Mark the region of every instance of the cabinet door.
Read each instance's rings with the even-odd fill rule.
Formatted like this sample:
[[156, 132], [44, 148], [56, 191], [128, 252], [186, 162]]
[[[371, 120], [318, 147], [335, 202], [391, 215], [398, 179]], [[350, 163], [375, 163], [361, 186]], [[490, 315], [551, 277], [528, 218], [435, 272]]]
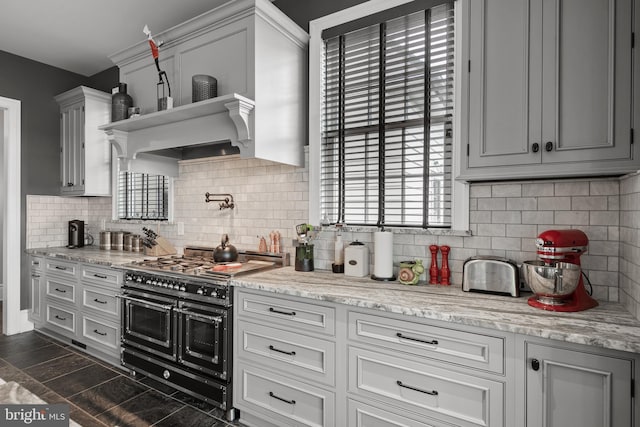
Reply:
[[42, 319], [42, 297], [43, 293], [42, 290], [44, 282], [44, 278], [41, 271], [35, 270], [31, 270], [31, 299], [30, 320], [36, 323], [40, 322]]
[[530, 24], [532, 11], [527, 0], [471, 0], [469, 79], [470, 77], [468, 163], [469, 167], [529, 164], [541, 161], [541, 151], [531, 151], [530, 139], [538, 140], [540, 128], [540, 117], [530, 105], [540, 104], [539, 87], [539, 77], [530, 76], [530, 62], [531, 49], [539, 49], [540, 45], [531, 42], [531, 36], [537, 34]]
[[535, 344], [527, 342], [526, 347], [526, 423], [526, 427], [612, 427], [632, 425], [632, 398], [631, 394], [632, 362], [628, 360]]
[[636, 171], [640, 165], [635, 145], [631, 143], [633, 101], [631, 91], [633, 86], [632, 51], [632, 0], [474, 0], [469, 3], [469, 107], [468, 136], [461, 151], [468, 156], [462, 159], [460, 179], [506, 179], [619, 174]]
[[62, 194], [67, 194], [82, 191], [84, 184], [84, 103], [77, 103], [61, 110], [60, 136], [61, 146], [61, 190]]
[[632, 48], [631, 43], [632, 5], [630, 0], [543, 0], [543, 51], [542, 134], [540, 142], [544, 149], [543, 162], [564, 163], [599, 160], [631, 159], [630, 138], [631, 128]]

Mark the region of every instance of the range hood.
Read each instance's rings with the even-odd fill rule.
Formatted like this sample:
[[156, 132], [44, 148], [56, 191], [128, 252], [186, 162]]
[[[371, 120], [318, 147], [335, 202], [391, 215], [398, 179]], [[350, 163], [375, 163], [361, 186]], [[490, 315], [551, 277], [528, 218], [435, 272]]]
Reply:
[[[257, 158], [297, 166], [304, 165], [304, 146], [307, 140], [306, 115], [306, 71], [308, 35], [268, 0], [230, 0], [221, 6], [166, 31], [154, 35], [155, 39], [165, 41], [160, 50], [160, 66], [170, 81], [175, 108], [157, 111], [156, 84], [158, 73], [146, 40], [109, 57], [120, 69], [120, 81], [127, 84], [135, 106], [142, 108], [141, 116], [99, 126], [111, 141], [122, 170], [131, 170], [139, 159], [163, 159], [177, 164], [178, 160], [233, 154], [238, 154], [243, 158]], [[217, 97], [192, 103], [192, 77], [197, 74], [211, 75], [217, 79]]]
[[252, 136], [253, 122], [251, 115], [254, 105], [253, 101], [236, 94], [232, 94], [177, 107], [103, 125], [98, 128], [104, 131], [115, 149], [116, 155], [120, 160], [121, 170], [140, 170], [145, 163], [136, 162], [141, 156], [148, 163], [150, 158], [165, 157], [174, 161], [233, 154], [239, 154], [243, 157], [255, 157], [255, 148]]

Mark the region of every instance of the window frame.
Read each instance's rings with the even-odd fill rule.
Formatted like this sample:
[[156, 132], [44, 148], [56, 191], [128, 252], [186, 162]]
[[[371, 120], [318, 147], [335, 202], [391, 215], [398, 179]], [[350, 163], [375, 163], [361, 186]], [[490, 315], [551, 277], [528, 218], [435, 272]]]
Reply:
[[[144, 160], [144, 155], [139, 157], [143, 159], [128, 160], [118, 157], [115, 148], [112, 149], [112, 172], [111, 176], [112, 186], [111, 221], [117, 223], [123, 223], [130, 224], [134, 223], [157, 224], [174, 224], [174, 184], [177, 173], [177, 164], [169, 166], [171, 163], [164, 159], [154, 162], [150, 168], [150, 163]], [[121, 171], [138, 172], [159, 175], [165, 175], [168, 179], [168, 218], [165, 220], [151, 219], [123, 219], [119, 218], [118, 206], [119, 192], [119, 176]], [[128, 167], [123, 166], [123, 163], [128, 165]]]
[[[320, 183], [321, 163], [323, 87], [323, 46], [322, 31], [326, 29], [411, 2], [413, 0], [371, 0], [312, 21], [309, 25], [310, 38], [309, 49], [309, 223], [319, 224], [323, 221], [320, 217]], [[456, 112], [453, 125], [454, 135], [452, 145], [453, 166], [452, 177], [452, 207], [451, 228], [445, 231], [458, 230], [467, 231], [469, 227], [469, 187], [467, 183], [455, 179], [460, 169], [460, 140], [466, 140], [462, 136], [464, 120], [468, 119], [468, 103], [462, 103], [463, 95], [468, 88], [468, 76], [464, 75], [462, 64], [468, 61], [468, 43], [465, 39], [469, 31], [462, 31], [469, 26], [469, 0], [455, 0], [455, 19], [455, 43], [456, 55], [454, 69], [454, 84]], [[426, 229], [426, 231], [434, 231], [443, 229]], [[417, 231], [424, 229], [412, 228]], [[378, 228], [371, 225], [372, 229]]]

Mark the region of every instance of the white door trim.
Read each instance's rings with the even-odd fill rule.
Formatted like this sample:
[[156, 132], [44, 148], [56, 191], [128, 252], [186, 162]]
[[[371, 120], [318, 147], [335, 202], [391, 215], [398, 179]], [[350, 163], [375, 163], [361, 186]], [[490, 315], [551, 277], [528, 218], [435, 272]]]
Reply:
[[21, 202], [21, 102], [13, 99], [0, 97], [0, 114], [4, 114], [3, 151], [3, 183], [5, 187], [5, 199], [3, 217], [3, 270], [3, 333], [9, 335], [22, 332], [23, 326], [21, 321], [20, 304], [21, 272]]

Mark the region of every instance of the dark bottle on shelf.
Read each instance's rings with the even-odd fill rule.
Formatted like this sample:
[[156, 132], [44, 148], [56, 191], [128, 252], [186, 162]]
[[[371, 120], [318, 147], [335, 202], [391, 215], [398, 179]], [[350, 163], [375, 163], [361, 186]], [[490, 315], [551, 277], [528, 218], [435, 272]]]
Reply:
[[119, 83], [118, 88], [118, 92], [112, 95], [112, 106], [111, 121], [114, 122], [127, 119], [128, 115], [129, 108], [133, 106], [133, 101], [131, 96], [127, 94], [127, 83]]

